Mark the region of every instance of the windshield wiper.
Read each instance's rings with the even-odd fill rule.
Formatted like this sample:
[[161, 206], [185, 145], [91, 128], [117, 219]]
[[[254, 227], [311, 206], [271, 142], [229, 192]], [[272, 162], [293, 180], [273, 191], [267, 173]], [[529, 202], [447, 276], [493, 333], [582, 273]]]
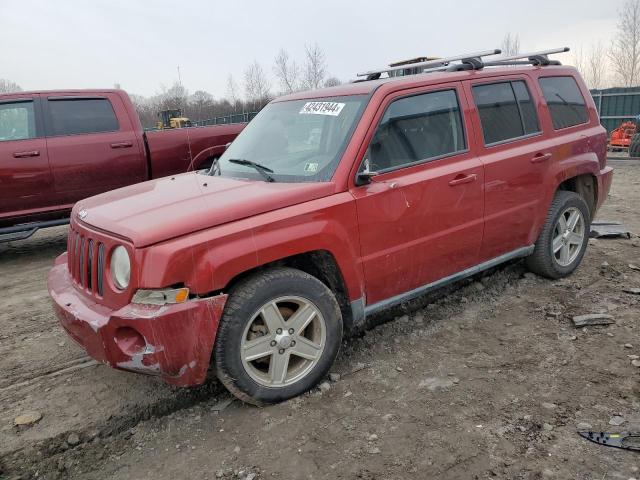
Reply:
[[267, 182], [275, 182], [275, 179], [268, 173], [273, 173], [273, 170], [267, 167], [253, 161], [244, 159], [229, 159], [229, 162], [236, 164], [253, 167], [257, 171], [264, 177]]

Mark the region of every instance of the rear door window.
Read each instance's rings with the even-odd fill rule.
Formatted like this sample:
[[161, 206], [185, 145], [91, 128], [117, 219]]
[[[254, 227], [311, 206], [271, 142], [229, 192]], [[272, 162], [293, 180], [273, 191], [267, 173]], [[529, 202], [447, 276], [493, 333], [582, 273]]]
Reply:
[[69, 98], [53, 99], [49, 98], [48, 103], [49, 120], [47, 127], [49, 136], [69, 135], [118, 131], [119, 127], [117, 118], [110, 101], [105, 98]]
[[33, 101], [28, 101], [6, 102], [0, 103], [0, 141], [22, 140], [27, 139], [36, 138], [36, 127], [34, 107]]
[[380, 171], [400, 167], [424, 160], [445, 156], [466, 150], [466, 146], [461, 114], [457, 96], [455, 90], [445, 90], [402, 98], [392, 102], [383, 116], [371, 141], [369, 148], [369, 170]]
[[574, 78], [568, 76], [564, 77], [545, 77], [538, 79], [552, 118], [553, 125], [556, 130], [588, 122], [588, 114], [585, 101]]
[[513, 81], [479, 85], [472, 88], [474, 100], [478, 111], [482, 127], [485, 145], [491, 145], [540, 132], [536, 110], [527, 87], [524, 81]]

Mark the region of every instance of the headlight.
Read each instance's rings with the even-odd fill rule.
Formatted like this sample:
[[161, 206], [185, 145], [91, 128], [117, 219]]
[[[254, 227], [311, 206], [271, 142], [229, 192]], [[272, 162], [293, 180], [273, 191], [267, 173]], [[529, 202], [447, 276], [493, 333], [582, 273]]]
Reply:
[[118, 246], [112, 252], [111, 257], [110, 268], [112, 279], [117, 288], [123, 290], [128, 287], [130, 280], [130, 274], [131, 268], [129, 256], [127, 250], [122, 246]]
[[189, 299], [189, 288], [184, 288], [169, 289], [140, 289], [133, 295], [132, 303], [152, 305], [161, 305], [183, 303]]

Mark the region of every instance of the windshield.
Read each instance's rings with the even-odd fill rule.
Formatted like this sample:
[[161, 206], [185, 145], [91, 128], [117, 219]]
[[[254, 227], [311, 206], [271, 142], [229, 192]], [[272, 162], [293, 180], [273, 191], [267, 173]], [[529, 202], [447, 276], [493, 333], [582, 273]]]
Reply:
[[209, 174], [230, 177], [265, 180], [264, 171], [276, 182], [312, 182], [327, 181], [331, 179], [366, 103], [367, 97], [363, 95], [279, 102], [268, 104], [247, 126], [224, 153]]

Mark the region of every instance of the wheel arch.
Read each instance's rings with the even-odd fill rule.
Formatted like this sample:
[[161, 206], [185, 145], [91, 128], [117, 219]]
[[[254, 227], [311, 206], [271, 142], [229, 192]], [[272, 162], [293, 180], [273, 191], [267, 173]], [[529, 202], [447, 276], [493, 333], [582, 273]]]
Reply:
[[239, 273], [230, 279], [223, 290], [227, 292], [232, 292], [235, 286], [241, 281], [258, 272], [278, 267], [288, 267], [300, 270], [316, 278], [326, 285], [335, 295], [341, 311], [344, 330], [351, 331], [354, 327], [355, 314], [347, 292], [347, 286], [338, 262], [332, 252], [323, 249], [319, 249], [291, 255], [255, 267]]
[[591, 220], [594, 217], [596, 210], [598, 195], [598, 184], [596, 176], [591, 173], [585, 173], [571, 177], [565, 180], [558, 185], [556, 192], [561, 190], [574, 192], [580, 195], [586, 202], [590, 212]]
[[587, 204], [591, 218], [595, 216], [598, 205], [598, 175], [600, 171], [598, 159], [595, 154], [590, 153], [580, 156], [569, 157], [553, 165], [545, 177], [544, 188], [544, 196], [537, 216], [531, 227], [529, 240], [529, 244], [534, 244], [538, 238], [542, 230], [547, 214], [558, 191], [571, 191], [581, 195]]

